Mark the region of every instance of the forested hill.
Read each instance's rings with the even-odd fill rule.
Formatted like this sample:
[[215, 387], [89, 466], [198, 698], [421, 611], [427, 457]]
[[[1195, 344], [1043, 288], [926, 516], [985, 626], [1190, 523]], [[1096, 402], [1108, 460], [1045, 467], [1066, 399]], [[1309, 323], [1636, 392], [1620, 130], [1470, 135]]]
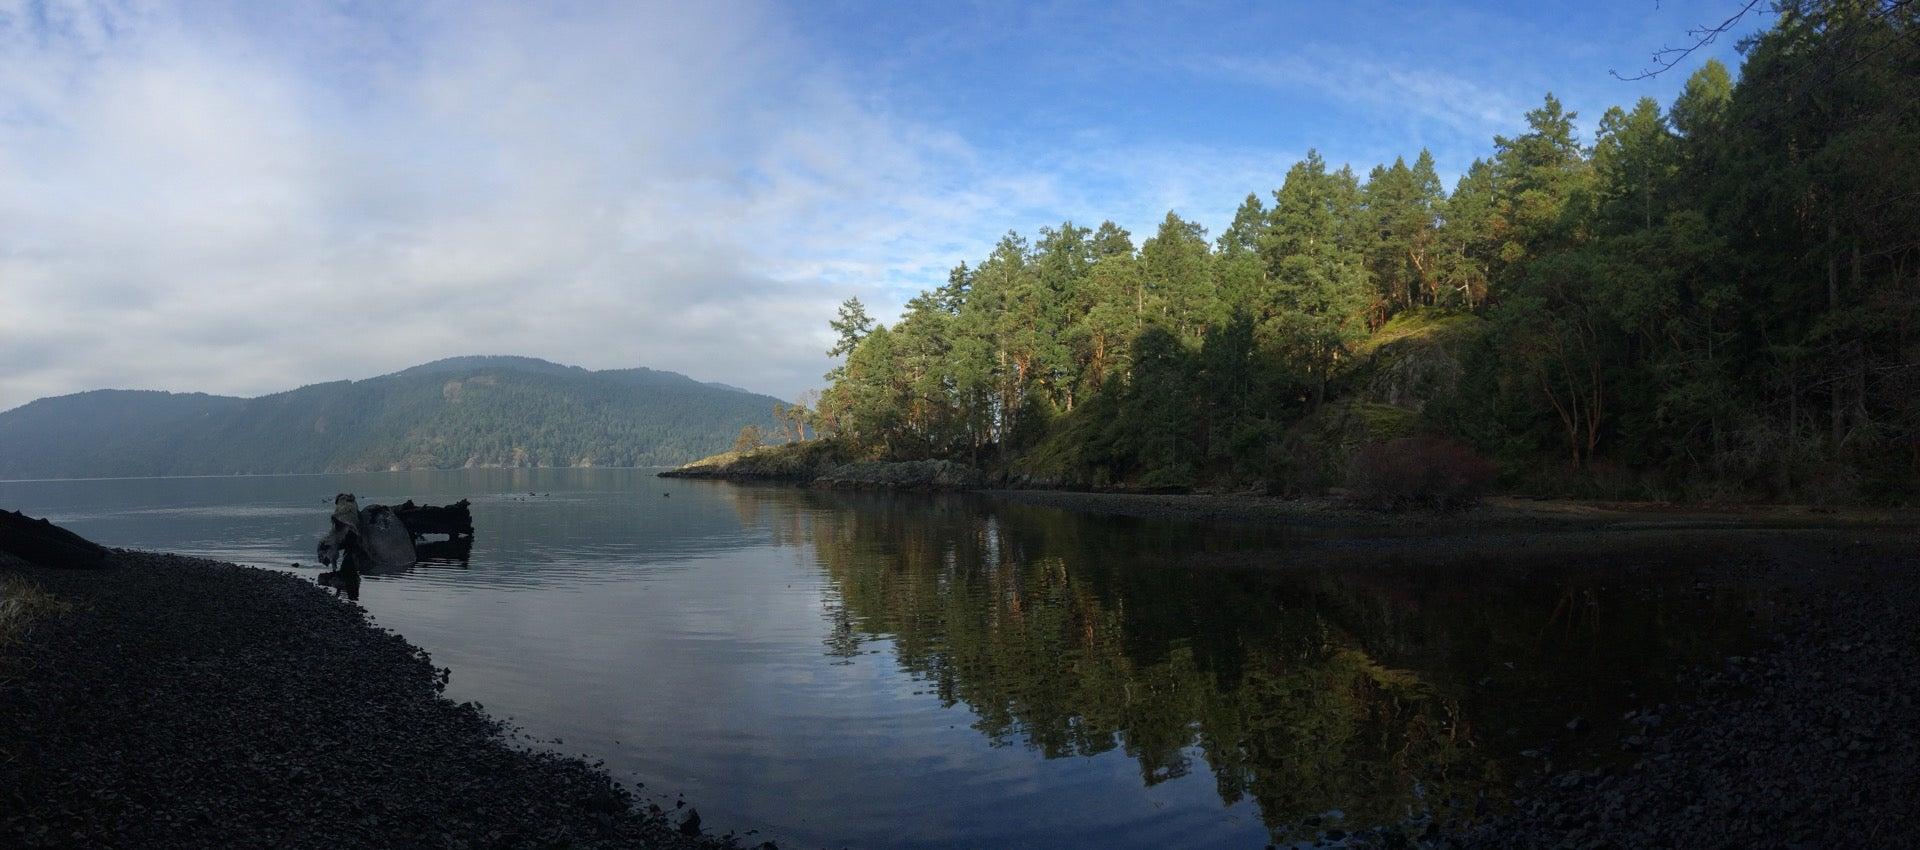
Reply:
[[367, 380], [326, 383], [249, 399], [192, 393], [104, 390], [39, 400], [0, 415], [0, 478], [89, 477], [188, 474], [278, 473], [484, 466], [638, 466], [674, 464], [725, 449], [747, 424], [772, 429], [777, 399], [645, 368], [594, 371], [519, 356], [450, 358]]
[[1038, 481], [1146, 486], [1265, 483], [1289, 491], [1340, 485], [1354, 446], [1401, 436], [1450, 441], [1452, 457], [1495, 463], [1510, 488], [1636, 497], [1798, 499], [1908, 498], [1920, 480], [1920, 4], [1817, 0], [1779, 3], [1776, 25], [1745, 42], [1738, 78], [1716, 60], [1703, 64], [1669, 105], [1645, 98], [1598, 115], [1593, 136], [1550, 93], [1447, 189], [1432, 157], [1410, 145], [1405, 158], [1359, 171], [1309, 153], [1277, 187], [1257, 186], [1218, 235], [1172, 213], [1141, 242], [1113, 223], [1043, 227], [1034, 240], [1010, 233], [991, 253], [910, 302], [897, 324], [877, 327], [852, 300], [835, 323], [845, 360], [819, 404], [819, 428], [862, 456], [966, 459]]

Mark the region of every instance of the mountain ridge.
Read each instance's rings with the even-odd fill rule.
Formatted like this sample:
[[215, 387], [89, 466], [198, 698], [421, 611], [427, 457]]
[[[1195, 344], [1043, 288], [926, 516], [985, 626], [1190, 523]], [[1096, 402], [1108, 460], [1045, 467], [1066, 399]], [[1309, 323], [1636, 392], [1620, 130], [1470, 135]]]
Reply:
[[254, 474], [469, 467], [620, 466], [674, 465], [727, 447], [744, 424], [772, 428], [774, 397], [708, 384], [681, 374], [642, 367], [596, 371], [529, 357], [490, 355], [447, 358], [368, 378], [317, 383], [249, 398], [196, 392], [102, 389], [38, 399], [0, 414], [0, 479], [200, 474]]

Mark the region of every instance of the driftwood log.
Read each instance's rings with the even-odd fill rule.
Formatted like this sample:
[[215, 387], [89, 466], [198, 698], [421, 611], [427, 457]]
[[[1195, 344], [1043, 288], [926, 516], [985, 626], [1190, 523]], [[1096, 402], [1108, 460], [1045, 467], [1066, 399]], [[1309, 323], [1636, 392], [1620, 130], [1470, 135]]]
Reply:
[[422, 562], [459, 563], [464, 566], [470, 561], [473, 544], [473, 537], [451, 537], [445, 540], [429, 540], [415, 541], [416, 557]]
[[[362, 508], [352, 494], [337, 494], [328, 534], [317, 543], [316, 554], [323, 565], [335, 566], [340, 574], [357, 575], [361, 572], [390, 572], [404, 570], [421, 559], [465, 561], [469, 555], [474, 531], [468, 500], [445, 506], [417, 505], [411, 499], [397, 506], [373, 504]], [[420, 540], [427, 535], [446, 535], [446, 540], [429, 543]]]
[[361, 510], [352, 494], [343, 493], [336, 496], [329, 533], [317, 543], [316, 555], [322, 564], [353, 572], [402, 570], [412, 565], [417, 559], [411, 535], [392, 509], [384, 505], [373, 505]]
[[27, 562], [43, 566], [72, 568], [103, 566], [110, 555], [106, 549], [45, 519], [30, 518], [19, 512], [0, 512], [0, 550]]
[[464, 499], [448, 506], [417, 505], [410, 499], [392, 510], [415, 540], [429, 534], [444, 534], [451, 540], [461, 538], [471, 538], [475, 533], [468, 501]]

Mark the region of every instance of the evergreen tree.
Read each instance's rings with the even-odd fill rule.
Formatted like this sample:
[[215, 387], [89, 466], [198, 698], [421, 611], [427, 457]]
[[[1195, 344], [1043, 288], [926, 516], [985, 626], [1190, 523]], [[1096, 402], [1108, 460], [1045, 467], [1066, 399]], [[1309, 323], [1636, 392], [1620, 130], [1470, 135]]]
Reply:
[[944, 284], [911, 301], [897, 326], [880, 329], [851, 298], [832, 324], [845, 359], [811, 419], [878, 457], [950, 456], [1006, 464], [1032, 451], [1097, 468], [1100, 481], [1176, 483], [1253, 468], [1293, 448], [1289, 435], [1335, 422], [1329, 401], [1369, 404], [1366, 376], [1351, 354], [1369, 332], [1417, 327], [1429, 310], [1485, 318], [1485, 337], [1465, 349], [1453, 398], [1435, 399], [1421, 426], [1462, 436], [1523, 472], [1560, 457], [1577, 482], [1599, 461], [1678, 488], [1723, 487], [1767, 497], [1824, 487], [1852, 493], [1913, 493], [1920, 464], [1920, 241], [1911, 222], [1920, 221], [1920, 9], [1845, 0], [1791, 0], [1774, 27], [1747, 43], [1739, 81], [1713, 60], [1696, 71], [1666, 114], [1650, 99], [1604, 112], [1590, 150], [1575, 135], [1575, 116], [1550, 94], [1445, 193], [1430, 152], [1371, 168], [1365, 181], [1309, 152], [1265, 202], [1250, 194], [1214, 243], [1201, 225], [1169, 212], [1139, 250], [1119, 225], [1043, 227], [1033, 243], [1011, 232], [976, 266], [958, 265]]
[[1207, 329], [1221, 319], [1224, 311], [1212, 273], [1211, 256], [1204, 228], [1169, 211], [1156, 234], [1142, 245], [1140, 261], [1147, 288], [1147, 295], [1161, 319], [1182, 341], [1197, 343]]
[[1364, 330], [1360, 315], [1366, 303], [1365, 278], [1359, 257], [1344, 247], [1342, 239], [1352, 226], [1343, 216], [1352, 215], [1355, 206], [1349, 180], [1336, 173], [1329, 174], [1317, 152], [1310, 151], [1307, 158], [1290, 169], [1281, 188], [1275, 192], [1275, 205], [1262, 250], [1271, 283], [1265, 304], [1260, 305], [1270, 340], [1293, 351], [1312, 393], [1315, 408], [1323, 401], [1334, 364], [1349, 343]]
[[1599, 201], [1598, 213], [1603, 229], [1613, 232], [1624, 230], [1650, 231], [1657, 216], [1664, 216], [1666, 200], [1679, 166], [1674, 138], [1656, 101], [1642, 97], [1630, 114], [1617, 107], [1610, 108], [1602, 117], [1593, 155]]

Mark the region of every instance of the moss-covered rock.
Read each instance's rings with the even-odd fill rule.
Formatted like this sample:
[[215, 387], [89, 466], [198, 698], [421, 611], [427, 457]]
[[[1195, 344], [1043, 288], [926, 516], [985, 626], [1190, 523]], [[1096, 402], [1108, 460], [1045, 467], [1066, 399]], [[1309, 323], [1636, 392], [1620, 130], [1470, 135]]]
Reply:
[[1467, 351], [1487, 332], [1487, 323], [1479, 317], [1421, 308], [1398, 315], [1353, 349], [1356, 356], [1336, 387], [1335, 399], [1294, 425], [1282, 439], [1281, 453], [1285, 460], [1273, 487], [1291, 493], [1316, 492], [1345, 484], [1354, 456], [1365, 446], [1413, 436], [1421, 430], [1422, 415], [1429, 401], [1454, 393], [1461, 376]]
[[866, 461], [841, 465], [815, 478], [811, 486], [835, 489], [878, 489], [932, 492], [978, 489], [987, 485], [988, 479], [982, 471], [948, 460], [922, 460], [901, 462]]
[[1487, 321], [1474, 316], [1422, 308], [1400, 314], [1356, 347], [1357, 365], [1350, 379], [1350, 395], [1367, 403], [1397, 407], [1417, 413], [1423, 410], [1427, 401], [1453, 392], [1463, 371], [1465, 352], [1487, 332]]
[[663, 477], [774, 481], [805, 483], [851, 461], [850, 453], [841, 441], [829, 438], [762, 447], [743, 452], [731, 451], [710, 456], [659, 474]]
[[972, 466], [947, 460], [889, 461], [856, 460], [842, 442], [830, 438], [758, 448], [747, 452], [723, 452], [659, 474], [663, 477], [792, 482], [833, 489], [881, 489], [931, 492], [976, 489], [988, 485], [989, 476]]

